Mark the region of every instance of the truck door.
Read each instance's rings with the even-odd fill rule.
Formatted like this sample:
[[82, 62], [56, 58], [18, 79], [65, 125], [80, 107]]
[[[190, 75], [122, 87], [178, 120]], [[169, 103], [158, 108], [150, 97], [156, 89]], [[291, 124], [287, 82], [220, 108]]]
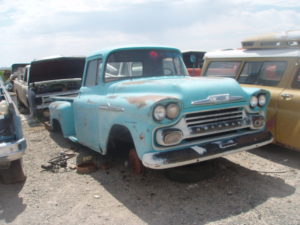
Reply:
[[293, 148], [300, 150], [300, 67], [294, 75], [288, 88], [284, 89], [281, 93], [278, 105], [278, 111], [276, 121], [277, 126], [276, 127], [276, 138], [278, 142]]
[[99, 151], [100, 134], [99, 123], [99, 100], [102, 97], [100, 88], [97, 86], [98, 80], [98, 71], [101, 64], [101, 60], [97, 59], [98, 60], [92, 60], [88, 62], [86, 70], [86, 75], [83, 82], [83, 85], [80, 90], [79, 96], [75, 99], [73, 104], [74, 108], [74, 120], [75, 124], [76, 136], [79, 142], [88, 147], [96, 151]]

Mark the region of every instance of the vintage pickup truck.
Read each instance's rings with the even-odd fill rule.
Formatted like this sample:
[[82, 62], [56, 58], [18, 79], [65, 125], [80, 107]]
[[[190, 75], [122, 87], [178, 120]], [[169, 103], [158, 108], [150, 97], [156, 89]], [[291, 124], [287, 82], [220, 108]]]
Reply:
[[2, 79], [0, 79], [0, 177], [3, 182], [8, 183], [20, 182], [25, 180], [25, 176], [23, 171], [22, 162], [22, 157], [25, 151], [26, 145], [26, 141], [23, 136], [20, 117], [18, 111], [13, 102], [10, 96], [7, 92], [4, 86]]
[[223, 156], [228, 154], [251, 149], [270, 143], [273, 139], [271, 133], [265, 130], [265, 112], [270, 96], [268, 91], [256, 88], [242, 88], [234, 79], [226, 78], [213, 78], [189, 77], [180, 52], [177, 48], [159, 47], [124, 47], [104, 50], [88, 57], [86, 63], [82, 86], [77, 97], [71, 98], [59, 98], [50, 104], [50, 123], [54, 130], [61, 130], [64, 136], [80, 143], [104, 155], [112, 151], [121, 154], [129, 151], [129, 162], [133, 161], [132, 166], [139, 168], [143, 166], [154, 169], [161, 169], [175, 167], [190, 164]]
[[33, 61], [26, 67], [25, 72], [14, 81], [14, 88], [17, 98], [18, 106], [28, 109], [31, 115], [34, 116], [41, 114], [46, 117], [48, 116], [48, 107], [51, 101], [51, 97], [59, 95], [60, 96], [72, 95], [77, 94], [81, 84], [81, 80], [84, 67], [85, 59], [84, 57], [51, 57]]

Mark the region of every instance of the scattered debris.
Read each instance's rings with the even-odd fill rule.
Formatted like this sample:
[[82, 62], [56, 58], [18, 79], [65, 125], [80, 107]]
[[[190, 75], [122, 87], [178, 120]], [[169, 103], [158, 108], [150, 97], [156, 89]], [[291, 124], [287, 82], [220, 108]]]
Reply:
[[97, 167], [94, 162], [90, 161], [91, 162], [88, 162], [77, 165], [77, 173], [82, 174], [88, 174], [96, 171], [97, 169]]
[[60, 152], [59, 156], [57, 156], [51, 159], [45, 164], [41, 165], [41, 167], [42, 169], [56, 173], [60, 171], [58, 170], [61, 168], [67, 169], [67, 160], [71, 159], [72, 158], [76, 155], [73, 151], [67, 150], [68, 151]]

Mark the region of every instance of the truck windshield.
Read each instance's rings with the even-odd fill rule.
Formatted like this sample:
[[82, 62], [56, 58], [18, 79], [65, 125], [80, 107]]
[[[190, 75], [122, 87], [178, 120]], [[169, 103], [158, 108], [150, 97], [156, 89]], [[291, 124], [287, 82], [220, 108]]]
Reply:
[[143, 77], [160, 76], [166, 76], [187, 75], [187, 71], [182, 60], [180, 52], [169, 50], [152, 50], [124, 50], [110, 54], [106, 65], [105, 72], [105, 81], [110, 81], [122, 79], [135, 78]]

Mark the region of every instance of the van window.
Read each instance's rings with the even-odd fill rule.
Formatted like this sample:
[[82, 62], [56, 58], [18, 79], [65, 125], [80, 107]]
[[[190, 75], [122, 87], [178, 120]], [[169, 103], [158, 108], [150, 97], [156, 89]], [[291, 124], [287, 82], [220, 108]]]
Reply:
[[206, 71], [205, 76], [211, 76], [226, 77], [235, 78], [239, 69], [241, 62], [210, 62]]
[[281, 61], [279, 62], [246, 62], [243, 69], [241, 74], [238, 79], [239, 83], [246, 84], [256, 84], [268, 86], [277, 86], [281, 79], [285, 71], [287, 66], [287, 62], [283, 62]]
[[300, 68], [294, 78], [292, 85], [292, 88], [299, 89], [300, 89]]

